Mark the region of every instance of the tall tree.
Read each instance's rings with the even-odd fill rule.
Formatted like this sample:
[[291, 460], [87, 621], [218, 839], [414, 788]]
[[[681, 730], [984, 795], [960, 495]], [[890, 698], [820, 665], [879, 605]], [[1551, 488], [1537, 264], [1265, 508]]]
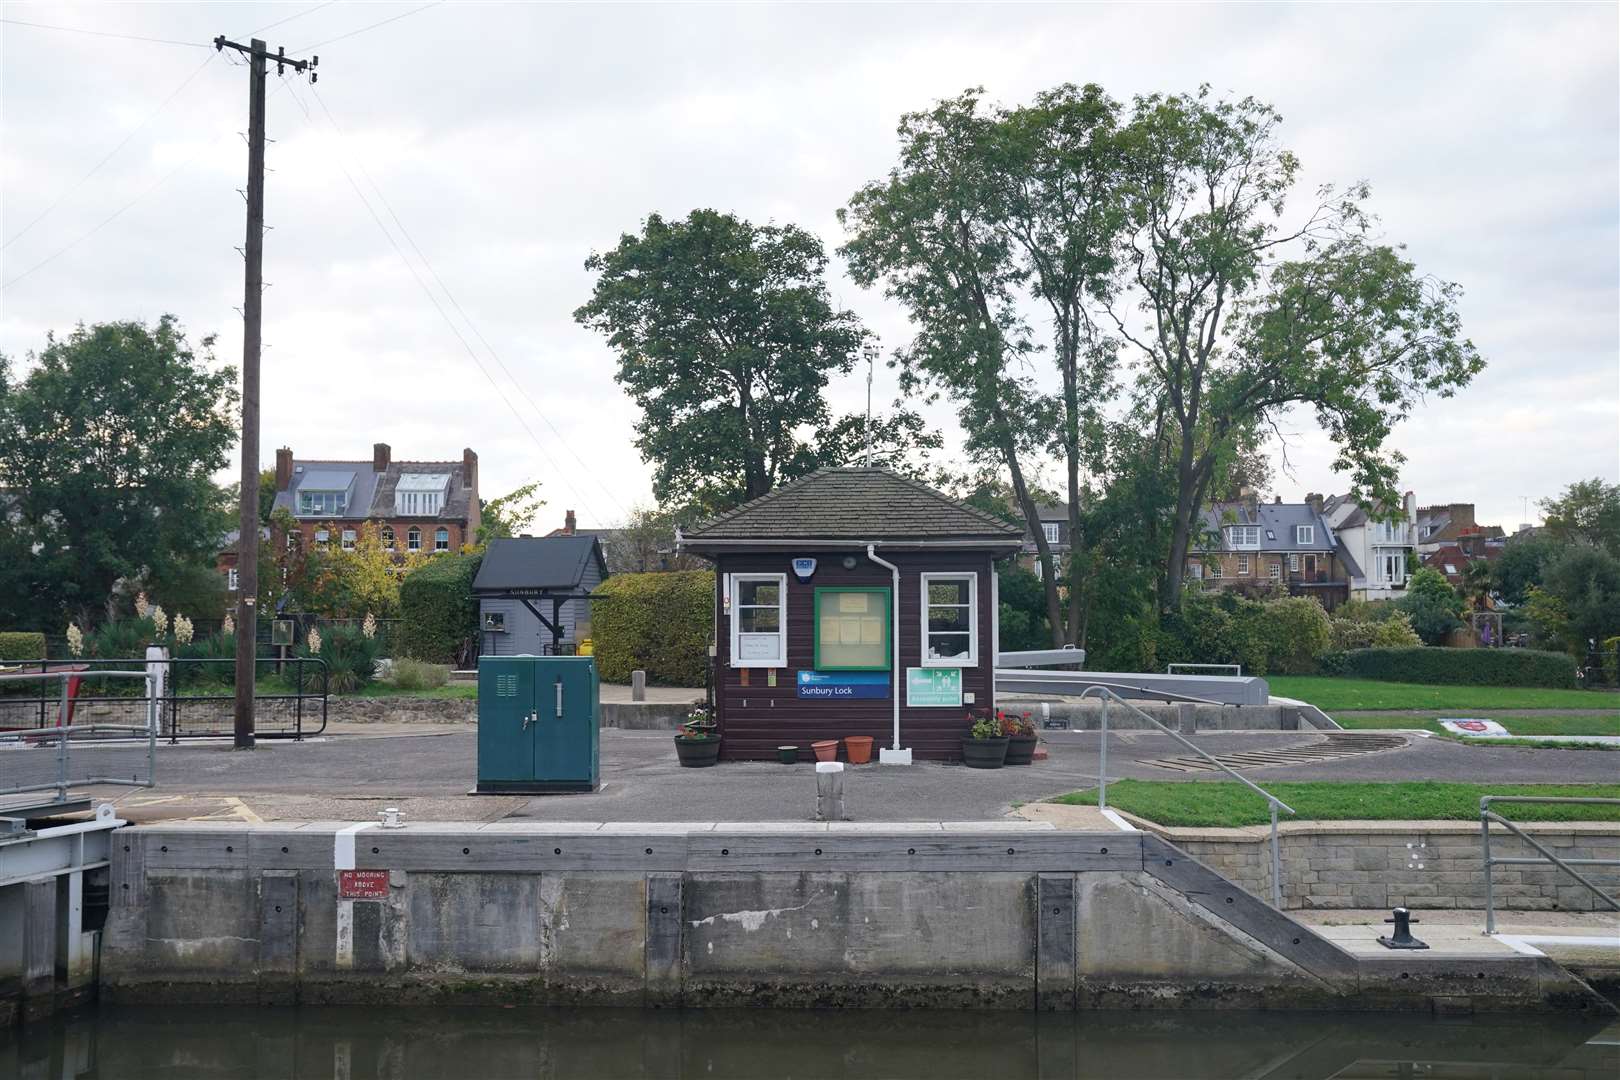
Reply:
[[531, 524], [545, 502], [538, 494], [540, 482], [531, 481], [504, 495], [480, 502], [480, 523], [475, 540], [476, 546], [483, 548], [491, 539], [515, 537]]
[[1334, 468], [1350, 473], [1352, 495], [1370, 504], [1396, 505], [1399, 453], [1384, 446], [1390, 430], [1427, 392], [1447, 397], [1483, 368], [1483, 360], [1460, 332], [1457, 285], [1423, 277], [1397, 248], [1373, 242], [1364, 184], [1339, 192], [1323, 188], [1317, 204], [1297, 227], [1284, 226], [1285, 207], [1300, 168], [1295, 157], [1276, 143], [1279, 114], [1253, 99], [1217, 100], [1206, 89], [1195, 95], [1138, 97], [1123, 147], [1128, 240], [1121, 262], [1128, 287], [1111, 311], [1115, 330], [1139, 354], [1138, 403], [1143, 413], [1163, 417], [1170, 440], [1177, 493], [1161, 605], [1176, 607], [1201, 508], [1235, 444], [1275, 426], [1281, 414], [1294, 406], [1310, 407], [1338, 450]]
[[[11, 495], [9, 531], [13, 541], [26, 545], [33, 557], [0, 565], [0, 579], [27, 576], [29, 603], [0, 612], [0, 624], [57, 629], [68, 617], [104, 608], [119, 578], [172, 576], [180, 566], [212, 561], [228, 521], [211, 475], [226, 466], [234, 437], [235, 370], [212, 366], [212, 336], [201, 339], [199, 356], [172, 315], [151, 326], [132, 321], [79, 326], [63, 340], [50, 335], [22, 378], [13, 381], [7, 365], [0, 365], [0, 483]], [[0, 596], [13, 606], [19, 593], [14, 582], [0, 584]]]
[[818, 238], [795, 226], [757, 226], [733, 215], [705, 209], [675, 222], [650, 214], [640, 234], [623, 236], [615, 249], [591, 255], [584, 266], [598, 276], [591, 300], [575, 312], [576, 321], [605, 335], [620, 359], [616, 377], [642, 410], [636, 446], [654, 467], [654, 492], [661, 501], [695, 502], [711, 513], [759, 496], [823, 464], [823, 453], [805, 434], [835, 425], [823, 393], [832, 375], [848, 374], [870, 340], [854, 313], [834, 310], [825, 283], [826, 254]]
[[1541, 500], [1547, 533], [1562, 542], [1582, 541], [1605, 549], [1614, 555], [1620, 556], [1620, 484], [1609, 484], [1598, 477], [1573, 483], [1559, 497]]
[[995, 157], [994, 118], [981, 110], [979, 91], [969, 91], [926, 112], [908, 114], [899, 121], [900, 160], [884, 180], [866, 184], [838, 214], [851, 239], [841, 248], [856, 282], [869, 287], [882, 281], [887, 296], [899, 300], [911, 313], [918, 334], [896, 354], [904, 393], [949, 394], [958, 409], [968, 453], [981, 462], [993, 462], [1008, 470], [1016, 502], [1031, 529], [1046, 581], [1047, 618], [1055, 645], [1065, 640], [1052, 551], [1042, 532], [1024, 463], [1046, 442], [1053, 402], [1036, 387], [1031, 360], [1038, 348], [1018, 307], [1024, 273], [1006, 223]]

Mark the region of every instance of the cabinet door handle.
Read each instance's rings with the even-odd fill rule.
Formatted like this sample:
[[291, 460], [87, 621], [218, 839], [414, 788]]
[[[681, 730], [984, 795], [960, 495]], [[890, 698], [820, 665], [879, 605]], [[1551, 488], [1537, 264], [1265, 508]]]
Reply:
[[564, 716], [564, 693], [562, 680], [559, 678], [555, 684], [556, 692], [556, 715], [559, 720]]

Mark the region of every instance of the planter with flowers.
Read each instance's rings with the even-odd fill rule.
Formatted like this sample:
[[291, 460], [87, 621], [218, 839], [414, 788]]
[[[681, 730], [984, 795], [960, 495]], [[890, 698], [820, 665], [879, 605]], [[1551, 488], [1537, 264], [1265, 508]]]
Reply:
[[1002, 728], [1008, 737], [1008, 748], [1004, 763], [1010, 766], [1031, 766], [1038, 741], [1036, 731], [1029, 713], [1017, 714], [998, 712]]
[[715, 731], [717, 725], [707, 707], [698, 707], [689, 712], [674, 740], [679, 763], [683, 767], [706, 767], [715, 765], [718, 760], [721, 738]]
[[1002, 767], [1006, 757], [1009, 739], [1002, 729], [1001, 722], [997, 714], [987, 712], [977, 716], [970, 713], [968, 717], [972, 725], [963, 740], [963, 764], [972, 768], [993, 769]]

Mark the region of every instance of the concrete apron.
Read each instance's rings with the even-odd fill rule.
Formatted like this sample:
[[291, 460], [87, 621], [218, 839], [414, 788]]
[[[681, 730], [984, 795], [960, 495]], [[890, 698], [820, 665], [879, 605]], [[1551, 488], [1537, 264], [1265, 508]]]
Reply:
[[1436, 951], [1361, 956], [1264, 903], [1162, 839], [1144, 832], [1055, 830], [1046, 822], [867, 824], [414, 823], [400, 829], [336, 822], [304, 824], [177, 824], [119, 830], [112, 845], [111, 906], [101, 955], [100, 986], [109, 1000], [174, 1003], [443, 1001], [706, 1006], [916, 1006], [1067, 1009], [1134, 1007], [1613, 1011], [1613, 1007], [1548, 957]]

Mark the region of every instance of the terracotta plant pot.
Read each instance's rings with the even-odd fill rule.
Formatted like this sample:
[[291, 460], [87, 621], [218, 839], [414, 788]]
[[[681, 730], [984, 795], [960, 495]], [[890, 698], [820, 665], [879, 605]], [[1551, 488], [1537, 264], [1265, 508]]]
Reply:
[[838, 740], [821, 740], [811, 742], [811, 747], [814, 752], [817, 761], [829, 762], [837, 759]]
[[852, 764], [864, 764], [870, 762], [873, 742], [873, 738], [868, 736], [849, 736], [844, 739], [848, 760]]
[[721, 740], [717, 735], [696, 739], [678, 736], [674, 738], [679, 764], [683, 767], [707, 767], [717, 764]]
[[963, 764], [971, 768], [994, 769], [1002, 767], [1006, 757], [1009, 739], [1005, 737], [982, 739], [963, 737]]
[[1004, 761], [1005, 766], [1027, 766], [1032, 764], [1034, 752], [1038, 744], [1038, 737], [1032, 733], [1027, 735], [1014, 735], [1008, 737], [1008, 747]]
[[778, 759], [780, 763], [790, 765], [798, 763], [798, 746], [778, 746], [777, 751]]

